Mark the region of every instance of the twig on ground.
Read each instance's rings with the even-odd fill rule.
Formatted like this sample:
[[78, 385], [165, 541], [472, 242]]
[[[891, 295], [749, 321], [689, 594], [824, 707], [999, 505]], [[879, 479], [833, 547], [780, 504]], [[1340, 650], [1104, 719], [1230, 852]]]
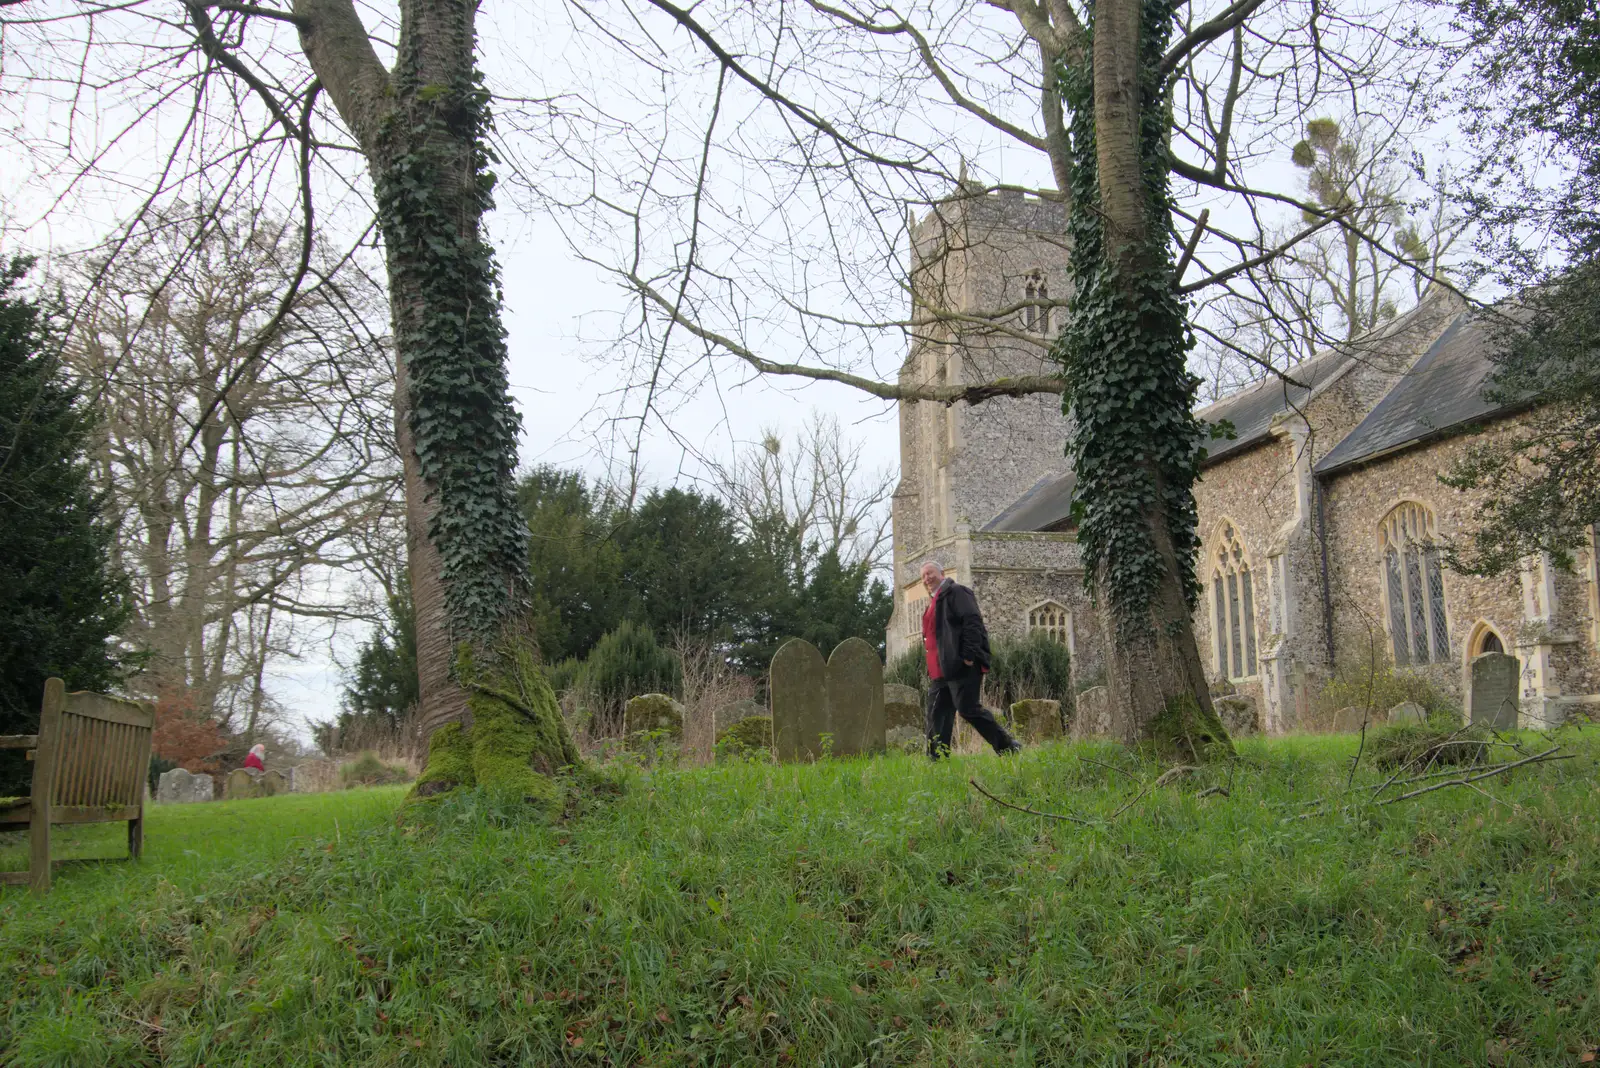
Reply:
[[969, 779], [969, 784], [981, 794], [993, 802], [1009, 809], [1053, 820], [1068, 822], [1083, 826], [1093, 826], [1092, 822], [1070, 815], [1049, 813], [1024, 806], [1020, 806], [1003, 800], [990, 793], [974, 779]]
[[1137, 781], [1131, 772], [1108, 763], [1085, 757], [1079, 756], [1081, 762], [1103, 767], [1128, 777]]
[[1453, 786], [1468, 785], [1501, 774], [1518, 767], [1541, 762], [1550, 762], [1575, 758], [1575, 754], [1555, 755], [1558, 751], [1554, 748], [1511, 763], [1499, 765], [1476, 775], [1455, 779], [1450, 779], [1378, 802], [1379, 806], [1392, 804]]
[[1226, 797], [1231, 797], [1231, 793], [1227, 788], [1220, 785], [1214, 785], [1199, 792], [1195, 795], [1197, 799], [1202, 799], [1209, 796], [1216, 795], [1220, 795]]
[[1165, 785], [1180, 774], [1198, 771], [1197, 767], [1186, 765], [1179, 765], [1169, 769], [1143, 788], [1138, 794], [1113, 813], [1108, 820], [1113, 821], [1135, 804], [1153, 789]]

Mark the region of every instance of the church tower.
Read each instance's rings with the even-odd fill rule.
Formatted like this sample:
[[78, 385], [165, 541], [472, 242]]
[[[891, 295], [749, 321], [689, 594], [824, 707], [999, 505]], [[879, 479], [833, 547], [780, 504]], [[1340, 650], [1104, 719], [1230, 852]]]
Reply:
[[[896, 602], [887, 637], [888, 653], [894, 657], [913, 644], [926, 597], [917, 580], [923, 561], [937, 558], [958, 581], [978, 589], [992, 633], [1018, 636], [1029, 628], [1029, 605], [994, 587], [1007, 571], [1003, 558], [1021, 545], [1000, 546], [984, 529], [1030, 490], [1056, 482], [1065, 475], [1065, 424], [1058, 395], [1045, 394], [949, 405], [901, 401], [899, 408], [901, 477], [892, 503]], [[974, 192], [939, 203], [910, 226], [913, 338], [899, 377], [902, 384], [961, 384], [1054, 373], [1047, 349], [1063, 325], [1069, 286], [1064, 204], [1016, 189], [988, 193]], [[1076, 568], [1076, 547], [1065, 534], [1033, 534], [1035, 553]]]

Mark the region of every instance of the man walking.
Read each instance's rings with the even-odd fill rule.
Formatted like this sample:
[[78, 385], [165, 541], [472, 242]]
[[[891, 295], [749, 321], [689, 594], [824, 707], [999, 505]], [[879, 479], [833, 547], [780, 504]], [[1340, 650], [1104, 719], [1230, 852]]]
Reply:
[[920, 577], [931, 598], [921, 622], [930, 687], [926, 715], [926, 726], [930, 757], [935, 760], [949, 753], [957, 711], [1000, 755], [1016, 752], [1023, 748], [989, 710], [979, 703], [983, 675], [989, 669], [991, 655], [987, 631], [972, 590], [944, 576], [942, 565], [931, 561], [923, 564]]

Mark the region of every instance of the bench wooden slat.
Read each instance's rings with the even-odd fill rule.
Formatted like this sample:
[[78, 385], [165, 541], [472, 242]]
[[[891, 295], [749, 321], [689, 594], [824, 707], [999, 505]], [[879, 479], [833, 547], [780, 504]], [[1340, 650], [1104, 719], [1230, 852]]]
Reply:
[[116, 822], [139, 818], [140, 812], [139, 806], [124, 805], [98, 806], [53, 806], [51, 813], [51, 823], [59, 825], [66, 824], [83, 824], [105, 822]]
[[36, 748], [38, 735], [15, 735], [13, 736], [0, 736], [0, 749], [13, 749], [20, 748], [27, 749]]
[[18, 806], [0, 809], [0, 825], [27, 824], [31, 822], [32, 802], [26, 802]]
[[153, 727], [153, 714], [137, 703], [103, 695], [85, 692], [74, 692], [68, 696], [68, 714], [111, 723], [120, 723], [147, 729]]

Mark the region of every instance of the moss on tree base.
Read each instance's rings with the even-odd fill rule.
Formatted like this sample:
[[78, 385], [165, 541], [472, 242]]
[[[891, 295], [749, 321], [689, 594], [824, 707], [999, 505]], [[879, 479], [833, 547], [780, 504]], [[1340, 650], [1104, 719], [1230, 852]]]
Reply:
[[427, 766], [406, 797], [408, 802], [424, 801], [462, 787], [477, 787], [544, 807], [557, 807], [563, 790], [556, 774], [564, 769], [582, 770], [582, 759], [561, 718], [555, 695], [528, 649], [520, 647], [501, 652], [490, 667], [481, 666], [465, 645], [457, 656], [457, 678], [467, 693], [472, 725], [449, 723], [436, 730], [430, 740]]
[[1232, 758], [1234, 751], [1229, 735], [1215, 712], [1204, 709], [1193, 693], [1184, 693], [1168, 700], [1163, 711], [1146, 726], [1140, 746], [1148, 755], [1163, 761], [1196, 764]]

